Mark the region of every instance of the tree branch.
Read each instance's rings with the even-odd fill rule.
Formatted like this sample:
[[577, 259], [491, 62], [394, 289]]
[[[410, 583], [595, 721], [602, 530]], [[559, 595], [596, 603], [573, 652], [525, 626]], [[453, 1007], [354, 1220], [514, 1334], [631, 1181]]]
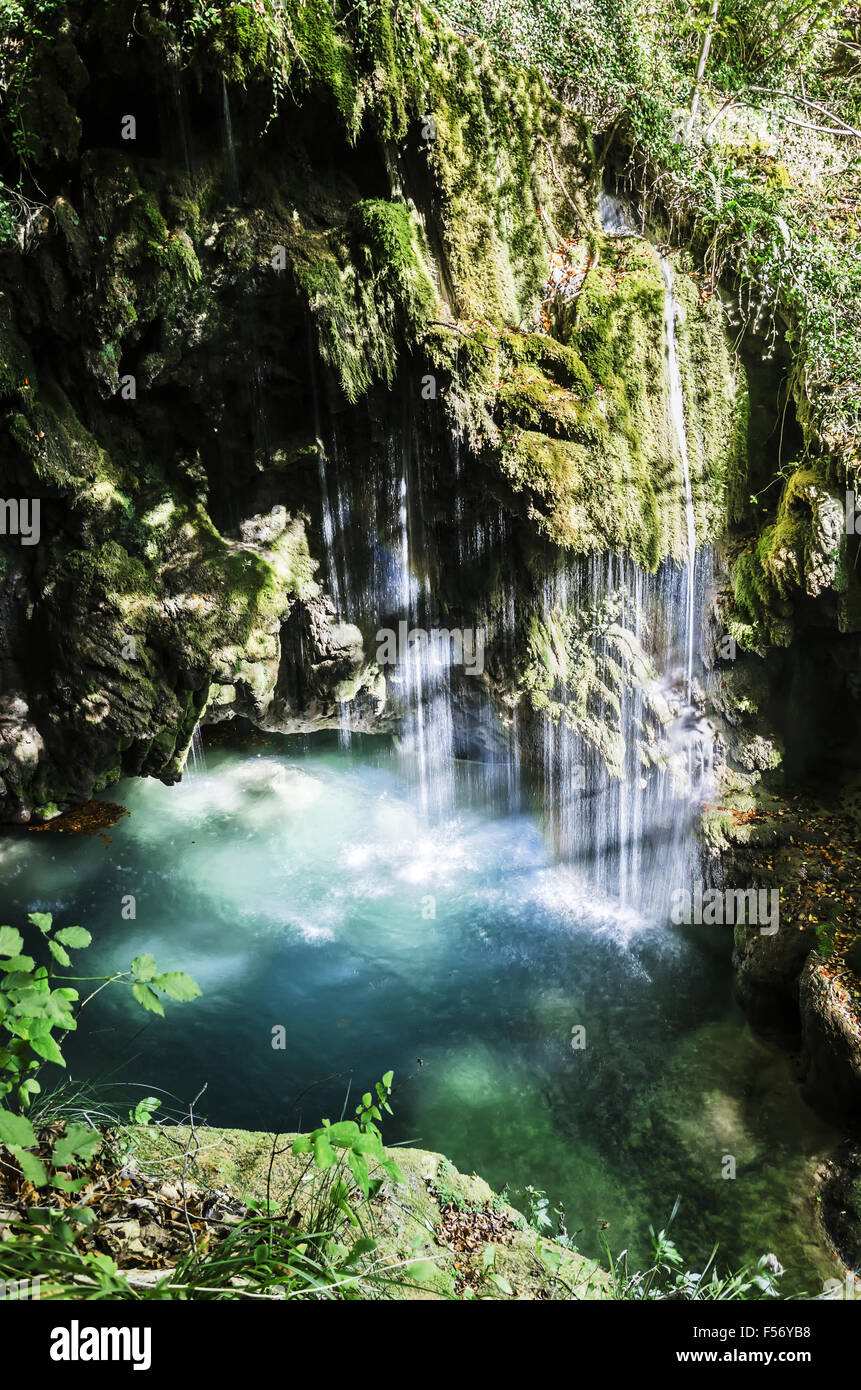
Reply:
[[833, 111], [820, 103], [814, 102], [805, 97], [799, 96], [789, 92], [756, 85], [752, 85], [749, 90], [771, 96], [785, 99], [826, 116], [830, 120], [842, 127], [845, 133], [861, 138], [861, 131], [847, 123]]

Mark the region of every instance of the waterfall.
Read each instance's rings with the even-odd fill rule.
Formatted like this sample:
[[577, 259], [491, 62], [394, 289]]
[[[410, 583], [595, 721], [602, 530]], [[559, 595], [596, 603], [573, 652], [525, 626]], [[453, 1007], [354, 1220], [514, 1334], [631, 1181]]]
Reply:
[[179, 65], [178, 55], [174, 54], [169, 64], [169, 76], [176, 123], [175, 128], [179, 137], [179, 142], [186, 173], [190, 176], [192, 172], [192, 141], [186, 96], [182, 81], [182, 70]]
[[[711, 771], [711, 732], [693, 707], [695, 630], [712, 557], [697, 551], [682, 380], [676, 341], [676, 305], [670, 266], [663, 257], [665, 357], [673, 438], [680, 458], [687, 543], [683, 565], [667, 559], [656, 574], [645, 573], [626, 555], [565, 556], [515, 573], [510, 562], [515, 533], [506, 514], [472, 491], [463, 465], [460, 433], [439, 456], [405, 404], [403, 425], [371, 452], [362, 470], [341, 468], [334, 422], [321, 426], [317, 384], [312, 374], [326, 580], [341, 619], [358, 625], [368, 642], [382, 630], [397, 633], [396, 656], [383, 664], [389, 709], [397, 718], [399, 752], [424, 814], [431, 820], [452, 815], [464, 791], [512, 811], [520, 804], [521, 764], [542, 797], [557, 855], [583, 880], [584, 892], [614, 901], [646, 920], [665, 920], [673, 890], [691, 883], [699, 852], [693, 828]], [[474, 598], [466, 623], [484, 626], [495, 659], [494, 684], [466, 679], [453, 663], [451, 643], [427, 641], [430, 630], [449, 629], [445, 599], [453, 593]], [[523, 643], [535, 626], [546, 635], [548, 674], [538, 699], [514, 690], [508, 707], [498, 674], [522, 669]], [[635, 236], [628, 208], [606, 194], [601, 207], [605, 228], [611, 235]], [[457, 579], [452, 585], [440, 571], [444, 556], [456, 557]]]
[[[343, 508], [339, 506], [337, 515], [332, 506], [327, 451], [323, 435], [319, 391], [311, 322], [308, 316], [306, 322], [306, 333], [319, 481], [323, 546], [325, 565], [324, 579], [339, 618], [343, 620], [348, 617], [342, 597], [335, 546], [336, 520], [343, 525]], [[334, 430], [332, 436], [334, 444]]]
[[453, 728], [450, 643], [430, 640], [430, 632], [443, 630], [436, 622], [434, 599], [427, 573], [419, 580], [414, 559], [427, 551], [427, 539], [421, 502], [422, 456], [410, 434], [406, 434], [398, 486], [398, 537], [399, 635], [407, 634], [398, 644], [398, 664], [392, 678], [400, 685], [406, 700], [401, 750], [415, 770], [422, 813], [437, 819], [452, 810], [454, 803], [454, 732]]
[[666, 288], [664, 315], [671, 421], [683, 470], [685, 492], [687, 597], [685, 621], [686, 639], [686, 693], [688, 705], [692, 699], [693, 657], [695, 626], [694, 602], [696, 541], [695, 522], [682, 381], [677, 349], [676, 325], [677, 311], [674, 293], [672, 269], [665, 255], [660, 256], [662, 274]]
[[[538, 606], [543, 629], [565, 643], [570, 662], [552, 689], [537, 733], [544, 799], [557, 851], [595, 891], [654, 921], [666, 913], [672, 889], [688, 886], [697, 852], [692, 828], [710, 771], [711, 737], [674, 684], [670, 673], [679, 666], [679, 637], [685, 633], [687, 574], [669, 561], [654, 575], [643, 573], [629, 558], [605, 553], [568, 561], [546, 576]], [[697, 592], [704, 590], [708, 563], [699, 564]]]
[[205, 774], [207, 769], [205, 752], [202, 741], [201, 728], [199, 722], [194, 729], [186, 758], [184, 773], [192, 780]]
[[240, 185], [234, 140], [233, 129], [228, 90], [226, 81], [222, 79], [222, 111], [224, 134], [224, 145], [229, 179], [230, 191], [235, 200], [239, 200]]

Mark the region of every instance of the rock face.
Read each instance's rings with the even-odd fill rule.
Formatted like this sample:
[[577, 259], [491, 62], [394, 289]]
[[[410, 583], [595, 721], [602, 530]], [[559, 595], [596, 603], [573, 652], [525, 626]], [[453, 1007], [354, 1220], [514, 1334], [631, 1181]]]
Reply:
[[806, 1070], [804, 1090], [806, 1096], [819, 1110], [842, 1121], [847, 1118], [856, 1124], [861, 1113], [861, 1030], [856, 1012], [839, 997], [828, 974], [814, 957], [804, 967], [799, 986], [799, 1005], [801, 1014], [803, 1054]]
[[758, 929], [739, 926], [735, 928], [734, 960], [736, 975], [736, 991], [739, 1002], [754, 1025], [763, 1031], [789, 1037], [799, 1029], [799, 980], [806, 960], [815, 941], [815, 932], [809, 927], [805, 930], [791, 924], [789, 929], [779, 930], [774, 936], [760, 935]]
[[[296, 731], [336, 726], [345, 705], [353, 728], [380, 728], [397, 714], [377, 662], [368, 607], [346, 615], [334, 581], [351, 557], [328, 554], [326, 490], [335, 476], [350, 499], [353, 534], [380, 532], [374, 477], [389, 477], [399, 450], [426, 460], [420, 490], [427, 527], [426, 580], [455, 621], [501, 606], [498, 573], [465, 560], [450, 523], [457, 489], [466, 526], [498, 509], [508, 518], [509, 583], [529, 585], [536, 555], [623, 549], [648, 569], [683, 550], [679, 470], [673, 461], [664, 400], [661, 282], [655, 255], [642, 240], [602, 238], [597, 228], [597, 190], [586, 131], [553, 101], [536, 76], [509, 68], [445, 29], [429, 10], [393, 18], [387, 6], [371, 7], [366, 25], [318, 0], [269, 9], [244, 3], [200, 18], [190, 2], [53, 6], [41, 37], [24, 24], [16, 38], [17, 110], [0, 125], [4, 161], [16, 173], [24, 139], [23, 202], [9, 204], [0, 274], [0, 409], [4, 504], [38, 502], [38, 544], [8, 523], [0, 536], [0, 818], [40, 820], [129, 774], [179, 778], [196, 724], [241, 715], [264, 727]], [[693, 426], [692, 465], [701, 538], [715, 533], [738, 446], [744, 387], [729, 358], [718, 308], [678, 275], [686, 316], [678, 334]], [[576, 298], [559, 293], [559, 257], [582, 261]]]
[[[530, 1228], [520, 1213], [498, 1197], [481, 1177], [462, 1174], [439, 1153], [402, 1147], [386, 1151], [404, 1173], [403, 1186], [387, 1179], [372, 1206], [377, 1260], [397, 1267], [406, 1257], [422, 1267], [422, 1278], [387, 1285], [386, 1297], [432, 1300], [474, 1296], [526, 1300], [556, 1297], [597, 1300], [613, 1297], [610, 1277], [598, 1264]], [[134, 1162], [145, 1173], [151, 1164], [168, 1177], [182, 1172], [182, 1151], [195, 1147], [189, 1168], [196, 1182], [228, 1190], [245, 1201], [281, 1203], [288, 1193], [293, 1204], [301, 1203], [305, 1163], [289, 1155], [293, 1137], [237, 1130], [198, 1129], [199, 1146], [188, 1129], [150, 1127], [134, 1130]], [[449, 1213], [459, 1210], [461, 1223], [471, 1227], [462, 1240]], [[481, 1220], [484, 1212], [493, 1213], [495, 1222]]]

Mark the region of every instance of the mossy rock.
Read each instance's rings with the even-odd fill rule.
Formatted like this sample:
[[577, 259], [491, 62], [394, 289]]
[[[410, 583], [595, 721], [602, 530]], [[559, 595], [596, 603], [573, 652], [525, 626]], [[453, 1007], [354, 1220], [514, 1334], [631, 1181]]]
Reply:
[[[598, 1265], [527, 1227], [522, 1215], [499, 1198], [479, 1176], [459, 1173], [440, 1153], [400, 1147], [386, 1151], [404, 1175], [405, 1186], [387, 1178], [379, 1197], [371, 1203], [379, 1256], [394, 1265], [408, 1259], [431, 1265], [418, 1287], [387, 1286], [388, 1296], [397, 1299], [448, 1299], [462, 1297], [462, 1277], [466, 1268], [476, 1275], [478, 1297], [501, 1299], [603, 1299], [611, 1296], [609, 1276]], [[182, 1174], [248, 1202], [284, 1202], [289, 1195], [300, 1216], [308, 1200], [308, 1185], [298, 1181], [308, 1163], [291, 1155], [293, 1135], [199, 1128], [193, 1136], [188, 1128], [145, 1126], [132, 1130], [134, 1161], [143, 1171], [168, 1176]], [[466, 1211], [492, 1207], [510, 1222], [503, 1242], [492, 1242], [466, 1256], [437, 1241], [443, 1216], [437, 1191]], [[497, 1278], [480, 1280], [484, 1251], [493, 1257], [490, 1269]]]
[[829, 589], [841, 597], [854, 590], [854, 578], [847, 564], [843, 498], [826, 482], [819, 467], [791, 467], [781, 492], [775, 520], [758, 535], [745, 540], [731, 558], [732, 586], [737, 618], [728, 625], [731, 634], [747, 649], [760, 652], [772, 645], [788, 645], [792, 638], [795, 601], [802, 596], [817, 598]]

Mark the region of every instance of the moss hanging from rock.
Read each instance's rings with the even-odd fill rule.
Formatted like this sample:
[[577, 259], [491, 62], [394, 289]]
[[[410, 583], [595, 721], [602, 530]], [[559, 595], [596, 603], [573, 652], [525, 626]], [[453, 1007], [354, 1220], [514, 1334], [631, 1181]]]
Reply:
[[337, 375], [347, 400], [354, 403], [377, 382], [392, 386], [400, 354], [414, 345], [435, 308], [436, 295], [420, 242], [420, 230], [405, 205], [379, 200], [366, 200], [353, 205], [346, 226], [324, 237], [312, 235], [302, 238], [291, 252], [297, 281], [305, 294], [316, 329], [320, 355]]
[[[656, 252], [641, 239], [604, 237], [591, 233], [590, 265], [578, 294], [553, 310], [554, 336], [463, 322], [429, 332], [426, 344], [433, 363], [446, 374], [446, 404], [454, 424], [502, 480], [512, 502], [549, 539], [575, 553], [610, 550], [628, 551], [644, 569], [654, 571], [665, 557], [685, 559], [684, 479], [670, 417], [664, 329], [664, 286]], [[683, 378], [698, 542], [703, 543], [718, 535], [724, 518], [726, 484], [743, 450], [746, 396], [742, 377], [733, 369], [719, 306], [700, 303], [696, 286], [680, 273], [676, 291], [686, 313], [676, 341]]]
[[844, 501], [825, 480], [819, 467], [788, 465], [789, 476], [782, 491], [775, 521], [764, 529], [759, 536], [745, 540], [730, 557], [734, 606], [727, 611], [727, 630], [745, 649], [762, 652], [770, 645], [788, 645], [792, 637], [794, 602], [803, 595], [816, 599], [830, 589], [842, 600], [841, 609], [844, 615], [858, 585], [846, 561]]

